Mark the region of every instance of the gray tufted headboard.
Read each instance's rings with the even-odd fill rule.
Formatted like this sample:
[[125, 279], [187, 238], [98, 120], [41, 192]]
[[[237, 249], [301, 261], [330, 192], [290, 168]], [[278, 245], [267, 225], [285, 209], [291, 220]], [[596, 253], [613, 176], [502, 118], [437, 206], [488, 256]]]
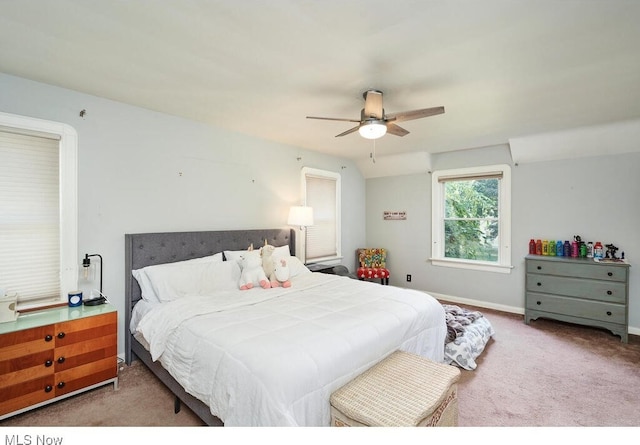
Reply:
[[227, 250], [246, 250], [252, 243], [256, 249], [264, 245], [265, 239], [272, 245], [277, 246], [289, 245], [291, 254], [295, 256], [295, 231], [290, 228], [264, 229], [187, 232], [146, 233], [138, 234], [125, 234], [125, 331], [126, 355], [130, 354], [130, 337], [129, 330], [132, 308], [141, 297], [141, 291], [137, 282], [132, 275], [132, 271], [146, 266], [181, 261], [210, 255]]

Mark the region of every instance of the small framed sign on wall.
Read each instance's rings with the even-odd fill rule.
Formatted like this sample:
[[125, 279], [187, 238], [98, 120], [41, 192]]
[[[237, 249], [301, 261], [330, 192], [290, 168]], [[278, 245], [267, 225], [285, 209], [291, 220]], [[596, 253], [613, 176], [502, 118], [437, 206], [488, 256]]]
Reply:
[[406, 211], [384, 211], [383, 214], [383, 219], [386, 220], [406, 220]]

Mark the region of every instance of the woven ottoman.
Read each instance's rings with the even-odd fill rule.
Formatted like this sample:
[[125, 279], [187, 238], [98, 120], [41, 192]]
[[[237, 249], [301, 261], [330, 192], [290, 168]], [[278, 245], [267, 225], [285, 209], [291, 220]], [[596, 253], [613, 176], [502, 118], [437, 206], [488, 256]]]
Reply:
[[384, 427], [407, 426], [458, 426], [457, 382], [460, 376], [460, 370], [454, 366], [437, 363], [412, 353], [397, 351], [333, 393], [330, 398], [331, 426], [380, 426]]

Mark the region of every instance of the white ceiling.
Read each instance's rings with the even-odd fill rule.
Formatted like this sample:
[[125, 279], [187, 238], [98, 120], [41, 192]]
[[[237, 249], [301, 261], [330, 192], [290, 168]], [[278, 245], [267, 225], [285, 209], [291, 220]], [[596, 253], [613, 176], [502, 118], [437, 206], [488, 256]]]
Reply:
[[411, 133], [404, 137], [388, 135], [376, 142], [376, 153], [381, 156], [415, 152], [433, 153], [508, 143], [510, 138], [640, 118], [640, 0], [323, 0], [55, 0], [0, 0], [0, 68], [1, 72], [187, 118], [274, 141], [355, 159], [369, 158], [373, 143], [355, 133], [341, 138], [333, 137], [351, 127], [351, 123], [305, 119], [309, 115], [359, 119], [363, 91], [372, 87], [383, 91], [385, 112], [389, 113], [444, 105], [446, 114], [402, 123]]

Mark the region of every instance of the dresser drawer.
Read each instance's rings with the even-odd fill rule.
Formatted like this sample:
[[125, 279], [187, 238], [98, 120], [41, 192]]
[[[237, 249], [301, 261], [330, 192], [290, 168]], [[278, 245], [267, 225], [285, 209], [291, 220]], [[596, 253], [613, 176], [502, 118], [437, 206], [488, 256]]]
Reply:
[[60, 323], [56, 323], [56, 329], [55, 346], [58, 348], [96, 338], [116, 334], [117, 330], [117, 312], [112, 312], [104, 314], [77, 320]]
[[599, 263], [589, 262], [582, 263], [578, 260], [574, 263], [560, 261], [542, 260], [527, 260], [527, 273], [547, 274], [551, 275], [568, 276], [600, 280], [627, 282], [627, 267], [608, 265]]
[[14, 411], [29, 405], [40, 403], [55, 397], [54, 383], [55, 379], [54, 374], [50, 372], [50, 375], [45, 376], [26, 381], [18, 382], [0, 387], [0, 415]]
[[117, 312], [109, 305], [76, 309], [63, 306], [21, 315], [17, 320], [0, 326], [0, 419], [25, 411], [35, 406], [53, 402], [90, 388], [107, 383], [117, 384]]
[[62, 371], [68, 369], [106, 358], [112, 357], [114, 361], [114, 373], [116, 373], [117, 337], [115, 331], [113, 334], [87, 340], [56, 348], [55, 351], [55, 368], [56, 372]]
[[616, 303], [625, 303], [627, 298], [626, 293], [626, 287], [625, 283], [609, 281], [600, 281], [585, 279], [565, 277], [550, 275], [527, 274], [526, 285], [527, 291], [562, 295]]
[[626, 306], [621, 304], [608, 303], [604, 302], [578, 299], [567, 297], [535, 293], [528, 293], [526, 297], [526, 308], [532, 310], [567, 315], [586, 319], [604, 321], [609, 323], [622, 324], [626, 324]]

